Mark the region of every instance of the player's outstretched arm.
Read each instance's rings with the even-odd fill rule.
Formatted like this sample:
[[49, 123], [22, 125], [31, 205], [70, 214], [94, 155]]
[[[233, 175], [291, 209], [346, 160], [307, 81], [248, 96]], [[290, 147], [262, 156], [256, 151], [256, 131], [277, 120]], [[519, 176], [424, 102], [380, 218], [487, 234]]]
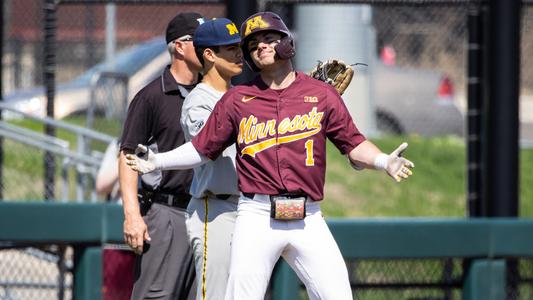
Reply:
[[190, 141], [177, 148], [167, 152], [156, 154], [144, 145], [139, 144], [134, 154], [128, 154], [125, 156], [127, 166], [141, 174], [149, 173], [155, 170], [177, 170], [192, 169], [205, 163], [210, 160], [205, 156], [199, 153], [194, 147]]
[[389, 154], [382, 153], [374, 144], [367, 140], [360, 144], [349, 153], [349, 158], [351, 163], [356, 169], [367, 168], [371, 168], [381, 170], [385, 170], [389, 176], [391, 176], [397, 183], [407, 178], [413, 174], [411, 170], [415, 165], [409, 160], [403, 157], [402, 154], [408, 146], [408, 144], [404, 142], [397, 148]]

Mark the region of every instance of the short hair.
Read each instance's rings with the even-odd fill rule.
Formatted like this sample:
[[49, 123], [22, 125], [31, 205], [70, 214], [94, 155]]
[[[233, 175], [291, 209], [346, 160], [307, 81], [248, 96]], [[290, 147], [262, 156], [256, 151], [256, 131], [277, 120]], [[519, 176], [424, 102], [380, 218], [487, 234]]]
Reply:
[[215, 53], [219, 53], [220, 49], [220, 46], [210, 46], [206, 47], [195, 47], [195, 53], [203, 68], [205, 66], [204, 63], [203, 54], [206, 49], [210, 49], [214, 51]]
[[172, 58], [173, 56], [173, 54], [175, 50], [175, 41], [170, 41], [167, 45], [167, 50], [171, 56]]

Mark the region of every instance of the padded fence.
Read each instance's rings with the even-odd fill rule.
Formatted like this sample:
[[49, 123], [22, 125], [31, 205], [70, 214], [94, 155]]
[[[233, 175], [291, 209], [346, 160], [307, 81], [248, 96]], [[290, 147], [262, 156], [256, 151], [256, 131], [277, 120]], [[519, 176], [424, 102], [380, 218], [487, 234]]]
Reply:
[[[530, 238], [533, 220], [519, 219], [416, 219], [329, 219], [328, 224], [347, 262], [354, 293], [354, 299], [530, 299], [532, 295], [533, 242]], [[0, 299], [72, 299], [72, 294], [78, 299], [126, 299], [132, 280], [127, 270], [133, 266], [131, 253], [109, 243], [121, 242], [122, 207], [114, 204], [0, 203], [0, 228], [11, 228], [0, 232], [1, 247], [0, 258]], [[284, 262], [276, 267], [267, 299], [308, 299], [294, 274]], [[21, 218], [25, 214], [33, 221], [27, 222]]]

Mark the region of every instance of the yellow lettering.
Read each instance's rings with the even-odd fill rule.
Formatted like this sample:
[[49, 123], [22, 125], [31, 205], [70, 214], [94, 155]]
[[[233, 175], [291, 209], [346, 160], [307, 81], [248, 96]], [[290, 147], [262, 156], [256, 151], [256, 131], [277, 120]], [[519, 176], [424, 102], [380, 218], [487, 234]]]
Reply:
[[265, 129], [265, 135], [267, 135], [274, 136], [276, 133], [275, 127], [276, 125], [276, 120], [268, 120]]
[[312, 136], [320, 132], [321, 128], [317, 128], [310, 131], [295, 134], [286, 136], [280, 137], [276, 140], [275, 138], [270, 139], [248, 146], [244, 147], [241, 151], [241, 156], [248, 155], [254, 158], [256, 154], [271, 147], [277, 145], [289, 143], [298, 140], [304, 139]]
[[309, 116], [307, 115], [303, 115], [300, 119], [298, 125], [298, 130], [302, 130], [306, 129], [306, 128], [310, 122], [309, 121]]
[[290, 124], [289, 131], [289, 132], [293, 132], [297, 130], [298, 126], [298, 123], [301, 116], [300, 115], [296, 115], [293, 119]]
[[252, 125], [256, 123], [258, 118], [254, 118], [256, 117], [252, 115], [248, 118], [243, 118], [241, 121], [239, 126], [238, 143], [241, 144], [244, 142], [248, 143], [250, 132]]
[[284, 118], [280, 123], [278, 127], [278, 134], [283, 135], [281, 134], [285, 134], [288, 130], [290, 125], [290, 119], [288, 118]]
[[261, 123], [257, 124], [257, 137], [260, 139], [266, 137], [268, 132], [265, 129], [264, 131], [266, 123]]
[[226, 26], [230, 35], [238, 34], [239, 33], [237, 28], [235, 24], [233, 23], [229, 23], [231, 24], [227, 24]]
[[313, 140], [310, 139], [305, 142], [306, 156], [305, 165], [308, 166], [314, 166], [313, 147]]
[[254, 122], [254, 127], [253, 125], [248, 136], [247, 137], [246, 142], [247, 144], [251, 142], [253, 142], [257, 140], [258, 133], [258, 129], [256, 125], [255, 126], [256, 122]]
[[[276, 128], [277, 121], [273, 119], [258, 123], [258, 119], [253, 115], [242, 119], [239, 125], [239, 131], [237, 140], [239, 144], [250, 144], [255, 142], [259, 139], [263, 139], [269, 137], [273, 137], [245, 147], [241, 150], [241, 155], [247, 154], [253, 157], [257, 153], [276, 145], [283, 144], [310, 137], [320, 132], [322, 127], [321, 123], [324, 113], [318, 112], [315, 106], [308, 114], [300, 115], [295, 115], [292, 119], [287, 117], [282, 120], [277, 127], [277, 133]], [[307, 165], [314, 165], [312, 141], [306, 142]], [[297, 132], [288, 136], [283, 134]]]
[[248, 36], [254, 29], [259, 28], [267, 28], [271, 25], [270, 24], [263, 20], [261, 16], [257, 16], [252, 19], [249, 19], [246, 24], [246, 27], [244, 36]]
[[317, 109], [318, 108], [314, 107], [313, 108], [309, 114], [310, 120], [308, 127], [308, 129], [311, 129], [316, 128], [320, 126], [320, 122], [323, 116], [323, 112], [317, 113]]

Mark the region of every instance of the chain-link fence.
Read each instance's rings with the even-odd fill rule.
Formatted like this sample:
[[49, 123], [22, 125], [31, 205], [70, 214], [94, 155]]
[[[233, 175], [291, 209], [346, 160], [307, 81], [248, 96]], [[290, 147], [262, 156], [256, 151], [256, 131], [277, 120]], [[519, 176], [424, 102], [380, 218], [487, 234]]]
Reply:
[[[358, 62], [364, 57], [371, 63], [369, 99], [374, 100], [377, 128], [388, 133], [411, 133], [427, 135], [444, 134], [465, 134], [467, 82], [468, 27], [468, 11], [474, 6], [467, 2], [451, 4], [427, 5], [414, 5], [408, 1], [383, 4], [365, 5], [368, 9], [359, 17], [351, 4], [283, 4], [265, 1], [264, 8], [276, 11], [287, 19], [297, 35], [298, 56], [306, 58], [297, 59], [300, 68], [307, 69], [317, 59], [326, 59], [320, 55], [338, 56], [346, 53], [344, 47], [350, 47], [351, 56], [344, 56], [351, 62]], [[531, 87], [533, 79], [531, 55], [533, 44], [532, 31], [533, 5], [524, 5], [522, 10], [521, 55], [520, 131], [522, 141], [529, 145], [533, 140], [533, 99]], [[374, 53], [369, 56], [360, 55], [358, 43], [370, 43], [366, 50]], [[353, 22], [345, 21], [346, 13], [352, 10]], [[359, 102], [366, 97], [358, 93], [353, 102]], [[321, 53], [315, 56], [305, 54], [309, 52]], [[358, 121], [365, 117], [356, 115]], [[365, 78], [356, 76], [355, 81]], [[299, 21], [308, 17], [308, 22]], [[307, 7], [318, 7], [315, 11]], [[401, 107], [409, 108], [402, 111]], [[308, 14], [298, 13], [304, 11]]]
[[0, 289], [0, 299], [4, 300], [35, 299], [72, 299], [72, 293], [73, 277], [70, 269], [72, 266], [72, 249], [53, 245], [36, 248], [17, 248], [1, 250], [0, 255]]
[[[74, 276], [75, 246], [49, 244], [37, 245], [11, 245], [7, 243], [0, 243], [0, 300], [32, 300], [73, 299], [74, 289]], [[121, 245], [107, 244], [104, 248], [102, 254], [102, 300], [125, 300], [130, 298], [132, 285], [134, 280], [133, 276], [134, 260], [135, 254]]]
[[[412, 5], [407, 1], [403, 3], [368, 5], [371, 16], [368, 20], [368, 28], [373, 36], [361, 40], [356, 31], [351, 29], [351, 35], [341, 35], [329, 30], [332, 39], [356, 40], [368, 43], [373, 42], [373, 55], [378, 61], [372, 61], [373, 71], [371, 98], [376, 106], [376, 115], [378, 128], [393, 133], [449, 134], [464, 134], [466, 98], [467, 13], [469, 6], [467, 2], [447, 5]], [[162, 35], [167, 21], [178, 11], [193, 10], [201, 12], [208, 17], [225, 16], [224, 4], [194, 5], [175, 4], [127, 5], [113, 5], [113, 11], [107, 4], [64, 4], [57, 7], [56, 79], [59, 84], [70, 82], [96, 64], [117, 55], [124, 49]], [[5, 11], [5, 50], [3, 61], [4, 94], [8, 95], [17, 90], [42, 85], [43, 1], [30, 0], [26, 1], [4, 1]], [[532, 62], [529, 53], [533, 51], [533, 43], [530, 32], [533, 17], [532, 6], [526, 5], [523, 9], [522, 25], [521, 102], [521, 137], [533, 141], [533, 104], [531, 87], [533, 83]], [[298, 4], [296, 0], [284, 3], [261, 1], [260, 8], [278, 11], [297, 34], [297, 44], [303, 43], [305, 28], [300, 27], [298, 11], [308, 4]], [[335, 5], [312, 4], [325, 7], [316, 18], [330, 20], [332, 26], [339, 22], [334, 15], [328, 15], [328, 8]], [[416, 112], [409, 114], [394, 113], [392, 105], [403, 104]], [[129, 98], [149, 79], [145, 79], [134, 88], [130, 88]], [[310, 51], [299, 47], [299, 57]], [[58, 108], [62, 91], [59, 87], [57, 94]], [[354, 62], [362, 58], [354, 55], [348, 59]], [[317, 43], [318, 48], [328, 48], [326, 43]], [[116, 38], [112, 41], [105, 40], [111, 34]], [[351, 4], [337, 4], [346, 7], [355, 6]], [[300, 64], [307, 69], [308, 64]]]
[[[95, 65], [105, 60], [109, 47], [115, 48], [116, 53], [120, 51], [158, 36], [163, 36], [168, 21], [177, 13], [181, 11], [197, 11], [208, 17], [225, 16], [225, 8], [224, 4], [142, 4], [142, 0], [134, 4], [116, 4], [112, 10], [105, 3], [91, 4], [89, 0], [86, 4], [59, 4], [57, 8], [56, 61], [57, 84], [68, 82]], [[44, 1], [37, 0], [17, 1], [8, 0], [3, 2], [5, 14], [5, 45], [3, 61], [4, 83], [4, 91], [6, 95], [17, 89], [28, 88], [43, 84], [42, 71], [43, 27]], [[106, 45], [106, 33], [115, 35], [115, 40], [110, 42], [115, 46]], [[113, 22], [109, 21], [111, 17]]]
[[[57, 85], [54, 98], [54, 117], [79, 126], [116, 137], [120, 135], [128, 102], [141, 88], [158, 75], [170, 60], [162, 37], [168, 22], [178, 11], [197, 11], [208, 17], [224, 16], [226, 7], [221, 4], [120, 4], [90, 3], [85, 4], [57, 4], [56, 10], [54, 54], [56, 62], [54, 68]], [[99, 162], [110, 141], [84, 137], [80, 138], [77, 132], [65, 132], [54, 125], [57, 138], [49, 139], [58, 142], [51, 154], [45, 146], [50, 144], [43, 135], [37, 138], [41, 143], [28, 145], [28, 137], [14, 140], [8, 137], [3, 148], [6, 157], [2, 185], [5, 200], [33, 199], [52, 198], [70, 200], [94, 199], [95, 195], [87, 189], [94, 189]], [[3, 27], [5, 37], [3, 61], [3, 84], [6, 106], [44, 118], [47, 109], [46, 96], [43, 86], [44, 10], [45, 1], [29, 0], [25, 1], [3, 1], [5, 15]], [[42, 122], [24, 119], [12, 112], [4, 110], [3, 115], [10, 125], [44, 132]], [[91, 160], [96, 160], [95, 164], [80, 163], [79, 159], [63, 155], [61, 151], [70, 151]], [[31, 185], [19, 186], [19, 182], [33, 182]], [[97, 195], [101, 200], [105, 195]]]
[[[352, 40], [364, 46], [366, 56], [354, 55], [343, 58], [353, 63], [365, 58], [371, 67], [360, 71], [354, 81], [368, 82], [367, 98], [355, 98], [354, 103], [366, 99], [374, 103], [377, 128], [388, 133], [464, 135], [466, 100], [467, 17], [468, 3], [428, 5], [410, 3], [355, 6], [351, 4], [299, 4], [295, 1], [259, 1], [259, 8], [278, 12], [295, 33], [298, 56], [305, 59], [296, 65], [305, 71], [317, 59], [324, 59], [329, 45], [338, 45], [333, 51], [346, 52], [344, 42]], [[55, 52], [56, 90], [56, 114], [70, 122], [115, 136], [119, 136], [125, 106], [122, 101], [127, 101], [169, 61], [162, 37], [167, 22], [179, 11], [199, 11], [207, 17], [226, 16], [225, 4], [145, 4], [138, 0], [136, 4], [58, 4]], [[98, 164], [80, 163], [81, 158], [66, 154], [66, 149], [73, 153], [83, 148], [81, 157], [100, 160], [108, 142], [82, 142], [75, 133], [58, 132], [58, 139], [38, 137], [18, 129], [2, 127], [3, 132], [11, 132], [12, 136], [2, 135], [4, 156], [2, 189], [5, 200], [42, 200], [46, 184], [43, 175], [45, 171], [44, 152], [52, 150], [55, 180], [51, 188], [57, 200], [91, 199]], [[460, 259], [438, 260], [413, 260], [361, 260], [348, 262], [356, 299], [460, 299], [465, 262]], [[43, 85], [43, 28], [44, 0], [4, 0], [4, 52], [2, 57], [3, 87], [6, 101], [20, 101], [17, 108], [29, 113], [44, 115], [46, 107], [44, 90], [32, 88]], [[14, 249], [10, 247], [0, 251], [0, 299], [71, 299], [72, 274], [69, 270], [70, 255], [59, 247]], [[533, 33], [533, 6], [526, 4], [523, 8], [521, 39], [521, 137], [533, 141]], [[518, 288], [509, 290], [509, 299], [529, 299], [533, 298], [531, 260], [520, 259], [517, 271], [508, 278], [515, 278]], [[322, 36], [305, 38], [310, 25], [304, 22], [306, 18], [316, 23], [327, 19], [329, 24]], [[16, 120], [9, 123], [42, 132], [42, 126], [26, 120]], [[343, 23], [336, 12], [360, 10], [361, 14]], [[394, 114], [394, 107], [406, 107], [410, 112]], [[310, 16], [302, 12], [315, 13], [314, 5], [319, 5], [319, 14]], [[312, 48], [322, 55], [312, 58]]]
[[[370, 299], [457, 299], [462, 299], [463, 286], [468, 260], [449, 258], [445, 259], [407, 259], [385, 260], [361, 260], [348, 262], [349, 270], [352, 270], [351, 279], [354, 290], [354, 298], [359, 300]], [[518, 259], [517, 268], [509, 272], [507, 287], [507, 299], [531, 299], [533, 295], [533, 286], [531, 274], [532, 259]]]

